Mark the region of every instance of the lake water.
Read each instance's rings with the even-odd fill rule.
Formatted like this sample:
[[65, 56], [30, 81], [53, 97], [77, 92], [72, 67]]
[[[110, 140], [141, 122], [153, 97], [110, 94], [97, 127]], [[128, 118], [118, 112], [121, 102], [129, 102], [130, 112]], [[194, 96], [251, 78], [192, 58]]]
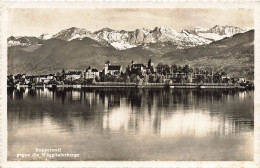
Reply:
[[[8, 89], [8, 160], [89, 160], [138, 161], [144, 160], [181, 161], [191, 160], [198, 161], [253, 160], [254, 112], [254, 91], [221, 90], [185, 89], [117, 89], [46, 89]], [[41, 157], [37, 158], [31, 157], [18, 158], [16, 154], [31, 154], [35, 152], [35, 148], [61, 148], [62, 153], [80, 154], [78, 158], [68, 157]]]

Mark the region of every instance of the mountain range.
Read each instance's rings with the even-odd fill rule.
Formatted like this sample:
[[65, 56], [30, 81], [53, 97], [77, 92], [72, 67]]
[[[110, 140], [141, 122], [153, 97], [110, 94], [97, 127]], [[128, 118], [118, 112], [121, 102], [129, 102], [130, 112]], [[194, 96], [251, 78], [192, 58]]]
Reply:
[[214, 41], [233, 36], [234, 34], [241, 33], [245, 32], [249, 30], [248, 28], [242, 28], [231, 26], [221, 26], [217, 25], [213, 27], [208, 29], [197, 27], [192, 30], [183, 30], [179, 32], [168, 27], [156, 27], [152, 30], [145, 29], [143, 28], [132, 31], [127, 31], [123, 30], [119, 31], [108, 28], [104, 28], [98, 31], [92, 33], [92, 32], [82, 28], [78, 28], [74, 27], [61, 31], [56, 34], [52, 35], [48, 34], [43, 34], [38, 37], [16, 37], [12, 36], [8, 38], [8, 46], [21, 45], [27, 46], [30, 45], [40, 43], [45, 40], [52, 39], [54, 38], [69, 41], [76, 39], [80, 40], [87, 37], [93, 39], [101, 44], [106, 46], [110, 46], [110, 45], [119, 50], [122, 50], [135, 47], [144, 44], [160, 42], [171, 42], [178, 46], [178, 48], [185, 48], [208, 44]]
[[[37, 74], [44, 73], [53, 73], [62, 69], [70, 69], [81, 70], [90, 65], [97, 68], [102, 69], [105, 61], [110, 60], [110, 62], [127, 66], [133, 59], [137, 62], [146, 62], [151, 58], [155, 63], [164, 62], [169, 64], [177, 63], [182, 65], [188, 63], [195, 66], [218, 71], [224, 70], [231, 74], [240, 75], [252, 76], [254, 64], [254, 31], [247, 28], [242, 28], [231, 26], [221, 26], [217, 25], [208, 29], [197, 27], [192, 30], [183, 30], [178, 32], [171, 28], [167, 27], [156, 27], [151, 30], [141, 28], [133, 31], [117, 30], [113, 30], [109, 28], [104, 28], [98, 31], [92, 32], [82, 28], [73, 27], [68, 29], [63, 30], [53, 35], [43, 34], [38, 37], [21, 36], [17, 37], [12, 36], [7, 39], [8, 45], [8, 74], [25, 73]], [[243, 71], [236, 71], [241, 68]], [[226, 62], [229, 58], [231, 62]]]

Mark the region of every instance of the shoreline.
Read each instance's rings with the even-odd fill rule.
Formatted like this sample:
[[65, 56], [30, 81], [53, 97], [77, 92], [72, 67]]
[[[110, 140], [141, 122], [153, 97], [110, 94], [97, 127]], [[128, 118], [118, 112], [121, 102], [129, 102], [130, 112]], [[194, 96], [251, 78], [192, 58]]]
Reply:
[[162, 88], [179, 89], [177, 88], [186, 89], [234, 89], [247, 89], [251, 87], [246, 86], [242, 86], [238, 84], [215, 83], [195, 84], [197, 83], [182, 83], [184, 84], [178, 83], [169, 84], [159, 83], [148, 83], [144, 84], [126, 83], [107, 83], [105, 84], [100, 84], [84, 85], [78, 84], [80, 85], [58, 85], [54, 84], [46, 85], [23, 85], [9, 86], [6, 87], [10, 88]]

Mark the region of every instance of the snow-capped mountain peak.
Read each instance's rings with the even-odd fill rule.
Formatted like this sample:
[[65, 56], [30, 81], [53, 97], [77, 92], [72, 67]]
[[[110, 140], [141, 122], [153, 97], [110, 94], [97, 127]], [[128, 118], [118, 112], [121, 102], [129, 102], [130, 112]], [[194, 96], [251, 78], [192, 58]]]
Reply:
[[139, 46], [144, 44], [155, 43], [161, 43], [170, 42], [175, 45], [179, 48], [185, 48], [192, 47], [200, 45], [206, 45], [214, 41], [222, 39], [226, 37], [232, 36], [238, 33], [244, 33], [252, 28], [241, 28], [233, 26], [225, 26], [215, 25], [214, 27], [210, 28], [195, 27], [193, 30], [189, 30], [185, 29], [179, 32], [171, 28], [166, 26], [156, 27], [151, 30], [144, 28], [137, 29], [132, 31], [120, 30], [114, 30], [110, 28], [104, 28], [94, 32], [89, 31], [83, 28], [72, 27], [61, 31], [54, 35], [47, 34], [43, 34], [39, 37], [35, 39], [24, 37], [13, 37], [8, 39], [8, 45], [30, 45], [35, 43], [31, 41], [43, 40], [47, 40], [52, 38], [56, 38], [64, 40], [69, 41], [76, 39], [82, 39], [86, 37], [90, 38], [96, 41], [105, 46], [112, 46], [119, 50], [123, 50]]
[[53, 34], [53, 38], [56, 38], [68, 41], [70, 41], [74, 39], [81, 39], [87, 37], [94, 39], [95, 39], [95, 35], [91, 32], [86, 30], [87, 29], [82, 28], [72, 27], [71, 28], [63, 30], [54, 35]]
[[101, 32], [111, 32], [116, 31], [110, 28], [106, 27], [104, 28], [94, 32], [94, 34], [97, 34]]
[[54, 35], [47, 34], [43, 34], [38, 37], [38, 38], [42, 40], [47, 40], [52, 38], [53, 36]]
[[40, 40], [41, 42], [42, 40], [36, 37], [22, 36], [12, 36], [7, 39], [8, 45], [9, 46], [28, 46], [36, 44], [39, 44]]
[[224, 26], [216, 25], [211, 28], [205, 29], [207, 28], [203, 28], [197, 27], [192, 30], [189, 30], [189, 33], [208, 39], [213, 40], [213, 41], [220, 40], [226, 37], [230, 37], [238, 33], [243, 33], [249, 30], [246, 28], [241, 28], [233, 26], [226, 25]]
[[197, 32], [195, 33], [200, 32], [204, 32], [208, 30], [208, 29], [197, 26], [197, 27], [194, 28], [194, 32]]

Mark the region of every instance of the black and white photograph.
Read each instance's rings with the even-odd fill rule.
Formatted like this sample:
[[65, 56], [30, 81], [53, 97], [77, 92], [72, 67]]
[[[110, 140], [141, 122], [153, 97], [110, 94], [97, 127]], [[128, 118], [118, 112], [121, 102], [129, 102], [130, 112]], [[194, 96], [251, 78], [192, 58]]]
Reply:
[[254, 123], [255, 57], [255, 25], [253, 8], [219, 8], [8, 8], [7, 13], [7, 39], [5, 39], [7, 50], [7, 89], [7, 161], [55, 161], [254, 161]]

